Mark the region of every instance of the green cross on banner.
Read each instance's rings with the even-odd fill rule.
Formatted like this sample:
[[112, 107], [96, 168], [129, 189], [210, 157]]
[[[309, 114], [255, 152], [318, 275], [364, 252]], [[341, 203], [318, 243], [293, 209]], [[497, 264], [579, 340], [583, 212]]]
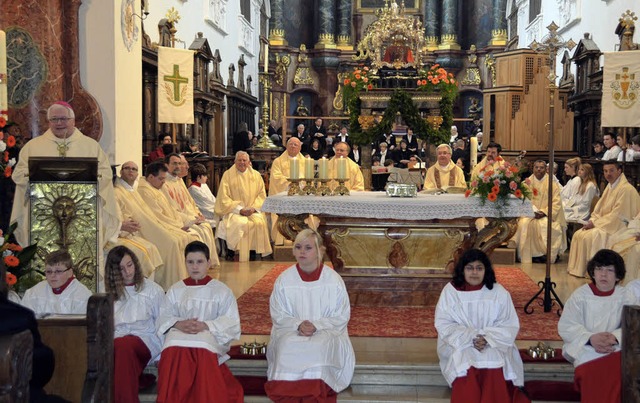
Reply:
[[179, 65], [175, 64], [173, 66], [173, 75], [164, 75], [164, 81], [170, 82], [173, 86], [174, 97], [174, 101], [180, 101], [180, 95], [179, 88], [180, 84], [188, 84], [189, 81], [188, 78], [180, 76], [179, 73]]

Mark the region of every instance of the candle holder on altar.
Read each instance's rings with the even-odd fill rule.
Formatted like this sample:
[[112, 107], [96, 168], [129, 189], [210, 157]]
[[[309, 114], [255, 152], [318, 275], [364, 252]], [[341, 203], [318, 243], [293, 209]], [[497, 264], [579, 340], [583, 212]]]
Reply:
[[302, 194], [307, 195], [317, 195], [317, 190], [318, 192], [317, 185], [317, 181], [315, 185], [314, 184], [313, 179], [305, 179], [305, 184], [303, 188], [302, 189]]
[[289, 186], [287, 195], [290, 196], [304, 195], [303, 191], [300, 187], [300, 183], [303, 179], [294, 179], [290, 178], [288, 179], [289, 183]]
[[337, 183], [338, 181], [338, 186], [334, 189], [333, 194], [335, 195], [339, 195], [343, 196], [346, 195], [350, 195], [350, 191], [349, 190], [345, 185], [347, 179], [336, 179]]
[[332, 192], [328, 185], [330, 181], [330, 179], [315, 179], [315, 183], [316, 193], [317, 196], [331, 196]]

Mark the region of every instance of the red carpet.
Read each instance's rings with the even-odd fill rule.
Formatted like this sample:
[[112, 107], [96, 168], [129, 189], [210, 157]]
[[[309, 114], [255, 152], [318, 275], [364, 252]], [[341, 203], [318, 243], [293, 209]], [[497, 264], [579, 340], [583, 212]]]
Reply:
[[[433, 324], [435, 306], [425, 307], [357, 307], [352, 307], [350, 321], [348, 327], [350, 336], [358, 337], [436, 338], [437, 334]], [[520, 320], [519, 340], [561, 340], [557, 332], [558, 317], [554, 311], [545, 314], [540, 306], [535, 306], [535, 312], [530, 315], [524, 314], [523, 307], [538, 289], [535, 283], [518, 268], [496, 268], [497, 280], [510, 292]], [[276, 278], [289, 265], [277, 265], [238, 299], [242, 330], [242, 334], [269, 335], [271, 328], [269, 308], [269, 298]]]

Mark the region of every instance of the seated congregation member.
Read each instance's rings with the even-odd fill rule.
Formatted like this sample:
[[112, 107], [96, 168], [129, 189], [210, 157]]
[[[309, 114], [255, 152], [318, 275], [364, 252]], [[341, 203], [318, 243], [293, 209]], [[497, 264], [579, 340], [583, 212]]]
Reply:
[[395, 151], [393, 158], [396, 163], [396, 167], [401, 168], [407, 168], [407, 165], [412, 154], [412, 152], [408, 149], [408, 145], [407, 141], [403, 139], [400, 143], [400, 145]]
[[581, 278], [585, 275], [586, 263], [598, 250], [610, 247], [610, 237], [625, 227], [625, 220], [630, 220], [640, 212], [640, 197], [636, 189], [627, 180], [618, 161], [603, 161], [603, 174], [608, 183], [589, 220], [582, 228], [574, 233], [570, 250], [568, 265], [568, 273]]
[[438, 334], [437, 350], [443, 375], [452, 389], [451, 402], [528, 402], [529, 400], [519, 389], [524, 383], [523, 364], [514, 341], [519, 331], [519, 320], [509, 293], [497, 282], [491, 262], [485, 253], [477, 249], [471, 249], [463, 253], [455, 268], [452, 281], [445, 286], [440, 296], [435, 313], [435, 324]]
[[243, 391], [241, 385], [233, 376], [225, 363], [229, 358], [230, 343], [240, 337], [240, 321], [236, 300], [231, 290], [224, 284], [208, 276], [208, 271], [211, 267], [210, 252], [207, 245], [199, 241], [194, 241], [185, 247], [185, 259], [189, 277], [173, 285], [168, 291], [161, 306], [160, 313], [157, 323], [158, 335], [165, 338], [158, 368], [158, 393], [157, 402], [243, 402]]
[[[576, 193], [570, 198], [566, 200], [563, 199], [563, 205], [567, 222], [578, 222], [585, 221], [589, 219], [592, 201], [599, 194], [592, 166], [587, 163], [579, 165], [577, 173], [581, 181]], [[568, 184], [563, 190], [569, 186]]]
[[351, 146], [352, 148], [350, 153], [349, 154], [349, 158], [351, 158], [359, 167], [362, 163], [362, 156], [361, 154], [359, 145], [357, 143], [353, 143]]
[[[262, 255], [262, 257], [270, 255], [272, 251], [266, 217], [260, 210], [266, 198], [265, 186], [262, 176], [252, 168], [249, 156], [246, 152], [237, 152], [235, 158], [234, 165], [224, 172], [220, 182], [214, 212], [222, 218], [218, 226], [217, 237], [226, 240], [227, 246], [231, 251], [241, 251], [241, 242], [246, 242], [248, 249]], [[243, 260], [248, 260], [248, 256], [239, 256]]]
[[477, 164], [473, 168], [471, 174], [472, 179], [479, 174], [480, 170], [490, 170], [495, 171], [495, 169], [504, 165], [504, 159], [500, 155], [502, 149], [500, 144], [492, 142], [487, 145], [485, 157]]
[[205, 218], [212, 228], [216, 226], [216, 218], [214, 213], [215, 197], [207, 184], [208, 174], [206, 167], [200, 163], [196, 163], [191, 168], [191, 183], [188, 189], [190, 195], [198, 208], [201, 215]]
[[[342, 157], [346, 159], [346, 172], [347, 180], [344, 185], [351, 191], [364, 191], [364, 179], [360, 167], [348, 157], [351, 148], [348, 143], [340, 142], [335, 145], [334, 148], [335, 156], [328, 162], [328, 174], [330, 179], [335, 179], [337, 175], [338, 160]], [[329, 186], [333, 187], [337, 186], [337, 182], [333, 180]]]
[[581, 160], [578, 156], [574, 158], [571, 158], [566, 161], [564, 167], [564, 171], [567, 178], [566, 184], [561, 190], [561, 197], [563, 205], [566, 205], [568, 201], [576, 195], [582, 181], [579, 175], [578, 176], [578, 171], [581, 165]]
[[45, 279], [26, 291], [22, 301], [22, 305], [33, 310], [37, 317], [42, 317], [48, 314], [86, 314], [88, 300], [92, 294], [90, 290], [76, 279], [74, 275], [71, 255], [65, 250], [58, 250], [48, 254], [44, 260], [45, 268]]
[[343, 280], [334, 270], [322, 263], [325, 251], [320, 234], [310, 229], [305, 229], [298, 234], [294, 242], [293, 251], [297, 264], [284, 271], [276, 280], [270, 300], [270, 308], [273, 325], [271, 333], [271, 339], [267, 353], [268, 368], [265, 389], [270, 399], [276, 402], [308, 401], [335, 402], [337, 394], [350, 384], [354, 372], [355, 357], [347, 329], [350, 316], [350, 302]]
[[394, 159], [394, 152], [390, 151], [388, 148], [388, 143], [383, 141], [378, 144], [378, 149], [374, 151], [373, 156], [379, 158], [380, 160], [380, 164], [384, 166], [385, 166], [385, 164], [386, 160], [390, 160]]
[[215, 268], [219, 265], [213, 230], [211, 226], [200, 212], [195, 202], [191, 196], [187, 188], [183, 179], [188, 175], [189, 166], [184, 155], [178, 154], [171, 154], [165, 158], [165, 162], [169, 168], [164, 186], [161, 187], [161, 191], [177, 211], [185, 223], [194, 223], [191, 227], [199, 236], [202, 241], [207, 244], [212, 252], [212, 263]]
[[427, 170], [424, 186], [424, 190], [435, 189], [446, 189], [449, 187], [466, 187], [464, 172], [451, 159], [452, 152], [450, 146], [446, 144], [441, 144], [436, 148], [437, 158], [436, 163]]
[[611, 249], [618, 253], [623, 257], [627, 271], [626, 277], [628, 281], [640, 279], [640, 213], [632, 220], [630, 220], [626, 228], [613, 235], [610, 242], [612, 245]]
[[632, 162], [636, 160], [640, 159], [640, 135], [637, 135], [631, 138], [631, 144], [627, 146], [625, 150], [618, 155], [617, 160], [622, 161]]
[[[560, 186], [554, 181], [552, 186], [553, 192], [550, 196], [548, 190], [549, 174], [546, 173], [546, 162], [539, 160], [534, 163], [533, 174], [529, 179], [533, 195], [531, 200], [534, 212], [534, 218], [524, 217], [519, 218], [517, 231], [513, 238], [517, 246], [517, 253], [523, 263], [540, 262], [545, 261], [547, 246], [547, 221], [551, 216], [552, 222], [551, 256], [546, 256], [553, 264], [558, 257], [566, 248], [566, 223], [560, 195]], [[549, 213], [548, 206], [549, 198], [552, 198], [552, 211]]]
[[[138, 166], [132, 161], [127, 161], [121, 165], [120, 177], [115, 179], [114, 188], [115, 198], [123, 215], [139, 223], [138, 231], [142, 237], [156, 245], [163, 261], [163, 266], [155, 271], [153, 280], [166, 289], [187, 275], [183, 255], [184, 248], [192, 239], [191, 235], [179, 227], [171, 225], [169, 221], [157, 216], [146, 203], [138, 192]], [[161, 162], [154, 167], [165, 166]], [[155, 175], [160, 175], [159, 170]]]
[[321, 147], [319, 139], [313, 139], [307, 153], [310, 158], [314, 160], [318, 160], [322, 158], [324, 154], [324, 149]]
[[114, 297], [114, 368], [115, 402], [139, 402], [139, 379], [148, 363], [155, 359], [160, 353], [162, 346], [162, 342], [156, 331], [156, 323], [164, 296], [164, 291], [158, 284], [144, 278], [140, 263], [135, 254], [129, 249], [123, 246], [117, 246], [108, 253], [105, 264], [105, 280], [106, 292]]
[[564, 341], [563, 356], [575, 366], [574, 382], [575, 387], [581, 394], [581, 403], [621, 402], [621, 346], [622, 336], [621, 323], [622, 309], [624, 305], [632, 305], [636, 303], [634, 295], [619, 284], [625, 277], [625, 267], [623, 259], [616, 253], [610, 250], [604, 249], [597, 252], [587, 264], [587, 270], [592, 282], [576, 289], [566, 303], [558, 324], [558, 332]]

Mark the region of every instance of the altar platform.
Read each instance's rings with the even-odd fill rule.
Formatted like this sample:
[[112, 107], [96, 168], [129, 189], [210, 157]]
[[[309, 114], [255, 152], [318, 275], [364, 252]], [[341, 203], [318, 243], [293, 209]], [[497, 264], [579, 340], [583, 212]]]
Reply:
[[[288, 196], [284, 193], [268, 197], [262, 207], [262, 211], [279, 214], [278, 229], [287, 239], [293, 240], [298, 232], [307, 226], [303, 221], [310, 213], [319, 219], [318, 230], [323, 237], [327, 250], [327, 254], [335, 269], [343, 277], [353, 304], [398, 306], [405, 305], [426, 305], [435, 303], [443, 286], [451, 279], [452, 270], [460, 255], [467, 249], [478, 248], [490, 253], [497, 246], [511, 238], [515, 232], [519, 216], [534, 216], [530, 201], [512, 199], [499, 211], [491, 201], [483, 205], [477, 197], [466, 198], [461, 194], [419, 195], [411, 198], [391, 198], [382, 192], [354, 192], [349, 196]], [[488, 219], [488, 224], [479, 232], [475, 222], [482, 217]]]

